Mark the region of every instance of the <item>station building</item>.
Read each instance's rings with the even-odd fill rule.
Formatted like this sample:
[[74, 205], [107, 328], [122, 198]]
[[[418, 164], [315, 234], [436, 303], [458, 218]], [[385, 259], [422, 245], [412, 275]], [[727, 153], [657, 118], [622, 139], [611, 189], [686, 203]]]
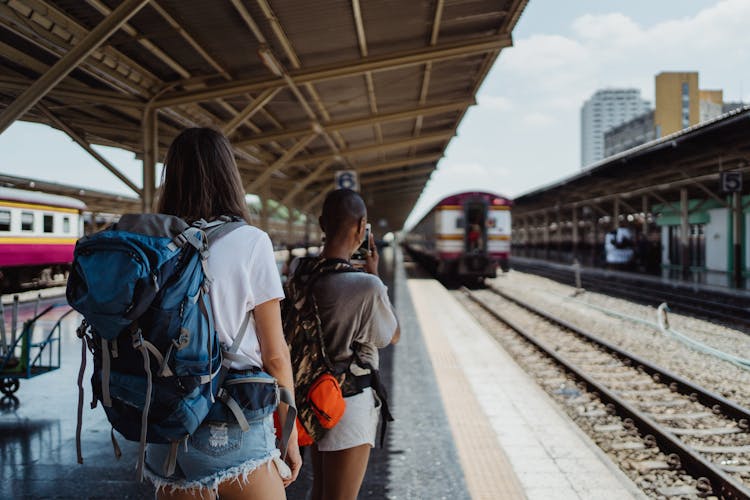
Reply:
[[750, 141], [750, 106], [744, 106], [707, 122], [695, 125], [602, 160], [583, 172], [520, 196], [514, 200], [513, 255], [572, 263], [575, 259], [586, 265], [604, 266], [603, 244], [605, 234], [619, 226], [631, 227], [637, 241], [636, 255], [642, 260], [633, 267], [643, 272], [680, 277], [709, 284], [742, 286], [750, 271], [750, 190], [748, 184]]

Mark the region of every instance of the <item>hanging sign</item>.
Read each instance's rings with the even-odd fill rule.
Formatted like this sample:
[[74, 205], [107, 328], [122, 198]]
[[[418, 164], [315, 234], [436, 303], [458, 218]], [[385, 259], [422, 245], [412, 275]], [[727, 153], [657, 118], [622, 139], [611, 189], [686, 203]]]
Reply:
[[726, 171], [721, 173], [720, 183], [721, 185], [721, 191], [726, 193], [742, 192], [742, 172], [734, 171]]
[[335, 184], [337, 189], [350, 189], [358, 192], [357, 172], [353, 170], [342, 170], [335, 172]]

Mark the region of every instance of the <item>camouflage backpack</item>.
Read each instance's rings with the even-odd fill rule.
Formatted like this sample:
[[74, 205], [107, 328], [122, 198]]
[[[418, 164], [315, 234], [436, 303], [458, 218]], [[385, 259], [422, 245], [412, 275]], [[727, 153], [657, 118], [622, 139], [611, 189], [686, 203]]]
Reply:
[[[315, 257], [300, 259], [299, 264], [286, 284], [286, 298], [282, 314], [284, 334], [291, 353], [291, 360], [295, 378], [295, 398], [297, 405], [299, 422], [312, 440], [316, 442], [324, 436], [327, 430], [323, 427], [315, 414], [308, 398], [309, 391], [319, 377], [327, 373], [333, 375], [342, 387], [346, 382], [347, 367], [336, 367], [326, 352], [323, 332], [317, 305], [311, 289], [317, 279], [326, 274], [344, 272], [360, 272], [345, 260]], [[301, 440], [299, 444], [310, 444]]]

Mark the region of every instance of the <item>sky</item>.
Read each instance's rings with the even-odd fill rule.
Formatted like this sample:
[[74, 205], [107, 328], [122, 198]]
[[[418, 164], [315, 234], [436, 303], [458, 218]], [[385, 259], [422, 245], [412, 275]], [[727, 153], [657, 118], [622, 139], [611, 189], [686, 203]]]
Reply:
[[[513, 33], [514, 46], [503, 50], [478, 93], [478, 104], [469, 110], [408, 219], [407, 226], [414, 223], [441, 198], [459, 191], [479, 189], [493, 191], [512, 198], [580, 171], [580, 107], [598, 88], [639, 88], [645, 100], [654, 101], [654, 76], [661, 71], [699, 71], [701, 89], [723, 89], [725, 101], [750, 101], [750, 0], [530, 0]], [[132, 191], [62, 133], [41, 125], [18, 122], [0, 135], [0, 173], [63, 183], [132, 196]], [[132, 153], [112, 148], [94, 147], [137, 184], [141, 185], [141, 164]]]

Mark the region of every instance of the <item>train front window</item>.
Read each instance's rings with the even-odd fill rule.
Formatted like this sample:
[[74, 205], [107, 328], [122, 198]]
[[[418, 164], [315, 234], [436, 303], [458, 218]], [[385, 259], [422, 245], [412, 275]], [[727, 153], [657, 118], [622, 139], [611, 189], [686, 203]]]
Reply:
[[43, 219], [43, 232], [46, 233], [52, 233], [54, 230], [54, 219], [53, 215], [49, 214], [44, 214]]
[[0, 210], [0, 231], [10, 231], [11, 225], [11, 212], [7, 210]]
[[21, 231], [33, 231], [34, 219], [34, 214], [30, 212], [21, 212]]

